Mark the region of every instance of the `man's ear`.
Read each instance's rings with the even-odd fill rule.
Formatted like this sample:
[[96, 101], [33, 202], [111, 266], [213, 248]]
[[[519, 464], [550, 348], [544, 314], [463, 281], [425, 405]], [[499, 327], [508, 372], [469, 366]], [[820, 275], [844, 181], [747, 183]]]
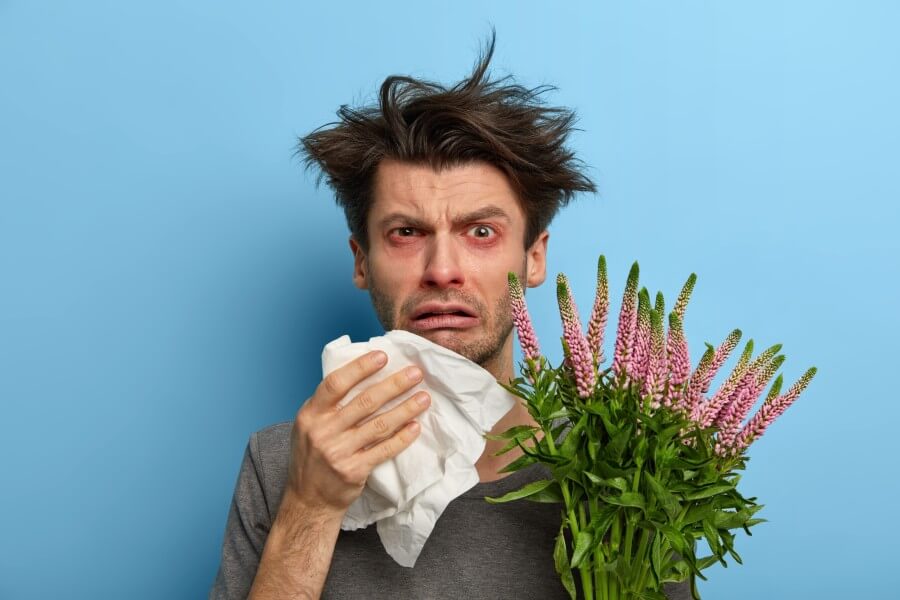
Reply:
[[360, 289], [368, 289], [366, 256], [365, 253], [356, 239], [351, 235], [349, 239], [349, 245], [354, 257], [354, 261], [353, 282], [356, 287]]
[[547, 246], [549, 237], [549, 233], [545, 229], [536, 239], [526, 253], [527, 259], [527, 287], [536, 287], [542, 284], [546, 277], [546, 264]]

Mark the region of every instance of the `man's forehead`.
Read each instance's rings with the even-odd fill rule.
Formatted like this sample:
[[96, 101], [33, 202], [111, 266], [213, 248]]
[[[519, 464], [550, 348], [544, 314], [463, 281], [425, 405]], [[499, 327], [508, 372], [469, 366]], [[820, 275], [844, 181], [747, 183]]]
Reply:
[[488, 163], [476, 162], [450, 167], [437, 171], [426, 165], [389, 160], [385, 160], [380, 164], [376, 173], [372, 208], [373, 216], [401, 212], [422, 218], [438, 214], [451, 217], [470, 213], [490, 205], [513, 221], [523, 216], [516, 193], [503, 172]]

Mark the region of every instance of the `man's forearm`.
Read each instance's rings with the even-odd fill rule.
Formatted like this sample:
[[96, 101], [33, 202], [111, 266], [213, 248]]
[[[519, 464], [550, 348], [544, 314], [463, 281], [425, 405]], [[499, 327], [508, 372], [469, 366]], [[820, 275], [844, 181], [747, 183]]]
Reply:
[[268, 536], [249, 597], [254, 600], [281, 599], [318, 599], [321, 595], [331, 562], [342, 518], [340, 513], [311, 511], [285, 493], [281, 506]]

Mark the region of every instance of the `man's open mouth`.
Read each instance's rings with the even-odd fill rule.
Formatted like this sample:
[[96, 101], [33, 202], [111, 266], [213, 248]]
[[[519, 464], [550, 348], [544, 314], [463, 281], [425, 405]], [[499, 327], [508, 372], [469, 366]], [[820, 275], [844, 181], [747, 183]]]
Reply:
[[427, 304], [419, 307], [413, 314], [412, 321], [418, 329], [465, 328], [471, 327], [478, 323], [479, 319], [477, 315], [466, 307], [458, 305], [443, 305]]
[[444, 312], [425, 312], [418, 316], [415, 320], [419, 320], [437, 316], [450, 315], [455, 315], [465, 317], [469, 317], [474, 316], [462, 311], [448, 311]]

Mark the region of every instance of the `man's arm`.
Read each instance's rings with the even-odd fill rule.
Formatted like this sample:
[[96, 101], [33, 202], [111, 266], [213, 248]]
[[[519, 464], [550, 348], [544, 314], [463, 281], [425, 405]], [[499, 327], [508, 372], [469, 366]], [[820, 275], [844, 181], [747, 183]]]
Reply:
[[317, 511], [307, 507], [287, 489], [266, 544], [250, 594], [252, 600], [273, 599], [318, 599], [324, 587], [335, 547], [343, 515], [339, 512]]
[[384, 379], [362, 391], [343, 407], [337, 404], [354, 386], [384, 366], [387, 356], [378, 351], [363, 356], [332, 372], [318, 386], [314, 395], [300, 407], [292, 427], [287, 479], [274, 524], [265, 501], [256, 434], [251, 436], [236, 487], [227, 523], [220, 568], [210, 594], [211, 599], [252, 597], [256, 600], [272, 598], [319, 598], [324, 586], [344, 514], [362, 491], [369, 474], [375, 466], [394, 457], [412, 444], [420, 433], [415, 418], [427, 409], [430, 399], [426, 392], [420, 392], [389, 410], [369, 419], [383, 405], [414, 387], [424, 377], [419, 369], [406, 369]]
[[339, 512], [308, 509], [286, 488], [275, 521], [271, 523], [261, 478], [257, 434], [253, 433], [247, 444], [231, 504], [222, 547], [221, 563], [209, 596], [210, 600], [254, 598], [318, 598], [321, 594], [330, 564], [343, 515]]

